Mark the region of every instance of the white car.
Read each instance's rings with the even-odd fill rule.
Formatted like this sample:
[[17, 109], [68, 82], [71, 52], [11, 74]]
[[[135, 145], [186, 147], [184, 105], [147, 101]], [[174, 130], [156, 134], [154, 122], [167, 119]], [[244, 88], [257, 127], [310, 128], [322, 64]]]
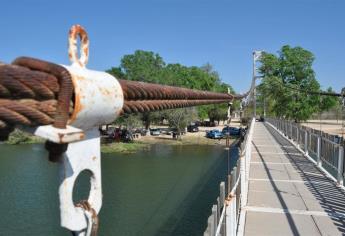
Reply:
[[161, 132], [160, 129], [156, 128], [152, 128], [151, 130], [150, 128], [150, 134], [153, 136], [159, 136]]

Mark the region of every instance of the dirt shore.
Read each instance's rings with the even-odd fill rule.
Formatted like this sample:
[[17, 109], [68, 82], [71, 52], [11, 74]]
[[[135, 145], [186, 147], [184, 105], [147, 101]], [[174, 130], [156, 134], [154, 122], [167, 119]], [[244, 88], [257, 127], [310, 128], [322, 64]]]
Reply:
[[314, 129], [321, 130], [324, 132], [340, 136], [345, 135], [344, 131], [345, 129], [342, 128], [342, 120], [308, 120], [308, 121], [301, 124], [302, 125], [313, 128]]
[[[149, 135], [143, 136], [138, 139], [141, 143], [154, 144], [159, 143], [175, 145], [200, 145], [225, 145], [226, 140], [224, 139], [212, 139], [206, 138], [206, 131], [216, 129], [222, 131], [222, 130], [226, 125], [227, 124], [223, 124], [215, 127], [199, 127], [199, 132], [187, 132], [183, 135], [181, 140], [177, 140], [172, 138], [172, 135], [160, 134], [162, 135], [157, 136], [153, 136]], [[238, 120], [234, 120], [236, 121], [231, 122], [231, 126], [234, 127], [240, 127], [240, 124]], [[161, 126], [155, 126], [152, 128], [165, 128], [167, 127]], [[234, 141], [234, 138], [230, 139]]]
[[[147, 136], [140, 136], [131, 143], [118, 143], [102, 144], [102, 152], [105, 153], [119, 152], [122, 153], [133, 153], [141, 150], [145, 150], [149, 149], [152, 144], [180, 145], [220, 145], [225, 146], [227, 140], [223, 139], [212, 139], [206, 138], [206, 131], [208, 130], [217, 129], [221, 131], [225, 125], [222, 125], [214, 127], [199, 127], [199, 132], [195, 132], [193, 133], [187, 132], [183, 135], [181, 139], [173, 139], [172, 135], [162, 134], [158, 136], [145, 135]], [[240, 127], [240, 123], [237, 121], [231, 123], [231, 127]], [[229, 142], [232, 143], [236, 140], [236, 137], [232, 137]], [[151, 128], [165, 128], [167, 127], [161, 126], [154, 126]]]

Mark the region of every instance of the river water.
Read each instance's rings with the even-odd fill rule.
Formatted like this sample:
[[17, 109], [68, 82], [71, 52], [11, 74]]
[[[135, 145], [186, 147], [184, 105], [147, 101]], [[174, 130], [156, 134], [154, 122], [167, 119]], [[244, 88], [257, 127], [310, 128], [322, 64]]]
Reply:
[[[99, 235], [186, 235], [202, 235], [209, 215], [219, 193], [219, 182], [225, 179], [227, 168], [227, 152], [220, 146], [181, 146], [153, 145], [149, 151], [144, 151], [133, 154], [102, 154], [103, 205], [100, 215], [100, 228]], [[59, 227], [58, 183], [57, 179], [58, 175], [57, 165], [47, 160], [47, 153], [41, 144], [12, 146], [0, 144], [0, 235], [71, 235], [68, 231]], [[79, 179], [73, 196], [75, 200], [86, 198], [89, 190], [89, 180], [87, 174], [83, 174]], [[234, 150], [231, 158], [232, 162], [236, 159], [236, 151]]]

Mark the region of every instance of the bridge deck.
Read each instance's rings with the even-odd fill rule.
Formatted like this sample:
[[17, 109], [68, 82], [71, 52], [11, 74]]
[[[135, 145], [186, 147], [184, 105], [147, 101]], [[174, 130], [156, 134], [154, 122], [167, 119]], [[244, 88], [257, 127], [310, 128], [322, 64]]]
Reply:
[[248, 203], [246, 210], [246, 219], [244, 233], [246, 235], [345, 235], [345, 191], [339, 188], [320, 171], [306, 158], [287, 140], [271, 127], [267, 124], [260, 123], [256, 123], [255, 126], [252, 145], [252, 155], [249, 180]]

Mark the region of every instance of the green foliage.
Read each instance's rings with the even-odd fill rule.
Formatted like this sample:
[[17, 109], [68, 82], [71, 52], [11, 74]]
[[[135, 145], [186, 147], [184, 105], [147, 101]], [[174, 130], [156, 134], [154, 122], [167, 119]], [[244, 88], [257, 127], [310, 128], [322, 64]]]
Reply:
[[314, 57], [312, 53], [300, 47], [283, 46], [278, 56], [272, 54], [266, 53], [262, 56], [260, 71], [263, 76], [263, 80], [258, 90], [261, 95], [261, 100], [266, 97], [266, 103], [271, 112], [277, 116], [297, 120], [295, 121], [307, 120], [313, 113], [327, 109], [335, 105], [334, 99], [329, 97], [325, 98], [320, 98], [320, 96], [308, 94], [302, 91], [320, 92], [320, 86], [318, 82], [315, 78], [315, 74], [312, 68]]
[[15, 129], [10, 135], [7, 141], [5, 142], [8, 144], [15, 145], [19, 144], [36, 143], [43, 142], [44, 140], [38, 137], [32, 135], [28, 133], [22, 131], [18, 129]]
[[106, 144], [102, 144], [101, 148], [101, 152], [104, 153], [119, 153], [128, 154], [135, 153], [141, 150], [149, 150], [150, 148], [149, 144], [145, 144], [140, 142], [134, 141], [136, 142], [125, 143], [121, 143], [121, 142]]
[[[212, 67], [209, 63], [206, 64], [201, 67], [192, 66], [188, 67], [177, 63], [173, 64], [166, 64], [160, 55], [152, 52], [146, 51], [138, 50], [133, 53], [135, 54], [126, 55], [122, 58], [120, 67], [113, 67], [109, 70], [107, 72], [118, 78], [145, 82], [156, 83], [202, 90], [220, 92], [227, 92], [229, 87], [234, 94], [234, 91], [232, 87], [224, 83], [222, 83], [217, 72]], [[197, 108], [198, 114], [200, 119], [205, 119], [208, 117], [226, 117], [227, 111], [227, 107], [226, 103], [221, 105], [212, 105], [202, 106]], [[147, 129], [152, 121], [159, 121], [163, 118], [161, 113], [151, 113], [153, 112], [141, 114], [141, 119], [144, 123]]]
[[161, 56], [148, 51], [136, 50], [134, 54], [130, 55], [126, 55], [122, 58], [121, 63], [121, 71], [125, 74], [125, 78], [129, 80], [142, 81], [144, 82], [159, 83], [163, 80], [162, 75], [165, 64]]
[[113, 67], [108, 70], [106, 72], [113, 75], [114, 76], [118, 79], [125, 79], [126, 77], [125, 73], [122, 71], [121, 67]]
[[134, 114], [129, 114], [131, 115], [126, 114], [118, 118], [114, 123], [115, 124], [120, 126], [124, 126], [128, 129], [131, 129], [135, 127], [139, 127], [142, 126], [143, 123], [140, 115]]
[[[325, 111], [327, 111], [334, 107], [336, 107], [340, 102], [337, 98], [329, 96], [321, 96], [320, 99], [320, 105], [319, 110], [320, 112]], [[330, 86], [326, 91], [327, 92], [331, 93], [335, 93], [335, 90], [334, 92]]]

